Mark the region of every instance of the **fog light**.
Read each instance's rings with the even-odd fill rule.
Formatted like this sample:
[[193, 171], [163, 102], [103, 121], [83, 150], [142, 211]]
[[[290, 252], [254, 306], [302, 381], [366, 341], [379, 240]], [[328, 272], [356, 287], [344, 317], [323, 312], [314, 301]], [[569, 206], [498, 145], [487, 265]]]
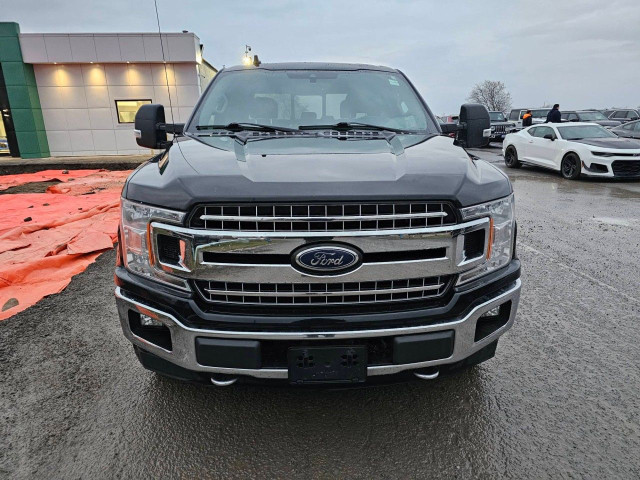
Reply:
[[141, 326], [146, 327], [162, 327], [163, 325], [162, 323], [148, 315], [140, 313], [140, 322]]
[[493, 308], [481, 315], [481, 317], [495, 317], [499, 316], [500, 312], [500, 306], [498, 306]]

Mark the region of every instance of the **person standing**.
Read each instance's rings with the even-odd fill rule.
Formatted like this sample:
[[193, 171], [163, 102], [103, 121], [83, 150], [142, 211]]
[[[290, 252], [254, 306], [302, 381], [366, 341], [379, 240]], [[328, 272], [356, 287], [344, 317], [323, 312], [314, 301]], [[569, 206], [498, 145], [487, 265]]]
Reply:
[[555, 104], [552, 109], [552, 110], [549, 111], [547, 116], [546, 123], [561, 123], [561, 113], [559, 109], [559, 104]]
[[527, 110], [523, 116], [522, 119], [522, 124], [523, 128], [528, 127], [532, 125], [532, 114], [531, 110]]

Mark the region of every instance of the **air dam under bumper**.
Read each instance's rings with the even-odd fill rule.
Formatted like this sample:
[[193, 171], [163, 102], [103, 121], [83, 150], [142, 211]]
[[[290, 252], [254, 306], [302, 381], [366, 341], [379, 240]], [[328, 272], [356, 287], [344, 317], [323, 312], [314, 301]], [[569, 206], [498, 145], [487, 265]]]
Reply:
[[[122, 328], [126, 337], [137, 347], [184, 369], [196, 372], [237, 376], [247, 376], [262, 379], [288, 379], [288, 368], [261, 367], [259, 354], [253, 368], [247, 368], [247, 358], [238, 358], [243, 366], [220, 366], [204, 365], [199, 362], [196, 345], [207, 344], [206, 339], [238, 341], [238, 347], [253, 348], [261, 342], [284, 341], [303, 341], [320, 346], [327, 341], [347, 341], [385, 338], [397, 345], [404, 343], [408, 349], [401, 355], [394, 351], [394, 360], [401, 361], [414, 355], [417, 342], [442, 339], [443, 335], [435, 335], [431, 337], [427, 334], [443, 333], [446, 338], [451, 338], [453, 344], [446, 357], [408, 363], [396, 363], [393, 359], [386, 364], [367, 365], [367, 377], [396, 374], [400, 372], [456, 363], [467, 358], [495, 341], [511, 327], [514, 321], [520, 297], [521, 281], [517, 280], [490, 299], [476, 306], [462, 317], [435, 324], [383, 329], [324, 331], [253, 331], [212, 330], [188, 327], [171, 314], [149, 306], [126, 296], [123, 290], [116, 288], [115, 293]], [[131, 314], [147, 316], [164, 325], [170, 334], [170, 342], [156, 341], [151, 337], [144, 338], [133, 332]], [[480, 317], [499, 306], [501, 311], [492, 326], [492, 317], [485, 317], [487, 329], [479, 324]], [[411, 343], [410, 336], [415, 336], [416, 341]], [[441, 342], [436, 350], [443, 351]], [[233, 347], [234, 342], [228, 342], [228, 346]], [[399, 337], [406, 341], [398, 342]], [[430, 353], [425, 352], [426, 359]]]

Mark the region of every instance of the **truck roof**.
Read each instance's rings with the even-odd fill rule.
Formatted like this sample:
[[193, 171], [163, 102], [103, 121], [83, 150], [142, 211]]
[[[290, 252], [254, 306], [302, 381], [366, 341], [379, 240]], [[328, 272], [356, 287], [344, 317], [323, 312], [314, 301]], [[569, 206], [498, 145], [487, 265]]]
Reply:
[[389, 72], [398, 72], [398, 70], [389, 67], [364, 64], [341, 63], [307, 62], [286, 62], [284, 63], [262, 63], [259, 67], [251, 66], [247, 66], [239, 65], [226, 68], [224, 70], [231, 71], [252, 69], [275, 70], [324, 70], [331, 71], [335, 70], [348, 71], [367, 70]]

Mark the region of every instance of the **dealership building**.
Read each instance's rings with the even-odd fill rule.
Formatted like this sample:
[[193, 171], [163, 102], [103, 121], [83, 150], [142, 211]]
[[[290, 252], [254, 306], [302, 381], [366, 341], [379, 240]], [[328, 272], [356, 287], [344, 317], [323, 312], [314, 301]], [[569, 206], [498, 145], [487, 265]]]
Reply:
[[3, 153], [27, 159], [54, 156], [126, 155], [149, 152], [137, 146], [133, 132], [133, 120], [140, 105], [147, 103], [165, 104], [168, 121], [185, 122], [200, 95], [217, 71], [203, 57], [203, 47], [194, 33], [111, 33], [21, 33], [18, 23], [0, 21], [0, 108], [2, 115], [0, 126], [0, 154], [3, 143], [7, 145]]

